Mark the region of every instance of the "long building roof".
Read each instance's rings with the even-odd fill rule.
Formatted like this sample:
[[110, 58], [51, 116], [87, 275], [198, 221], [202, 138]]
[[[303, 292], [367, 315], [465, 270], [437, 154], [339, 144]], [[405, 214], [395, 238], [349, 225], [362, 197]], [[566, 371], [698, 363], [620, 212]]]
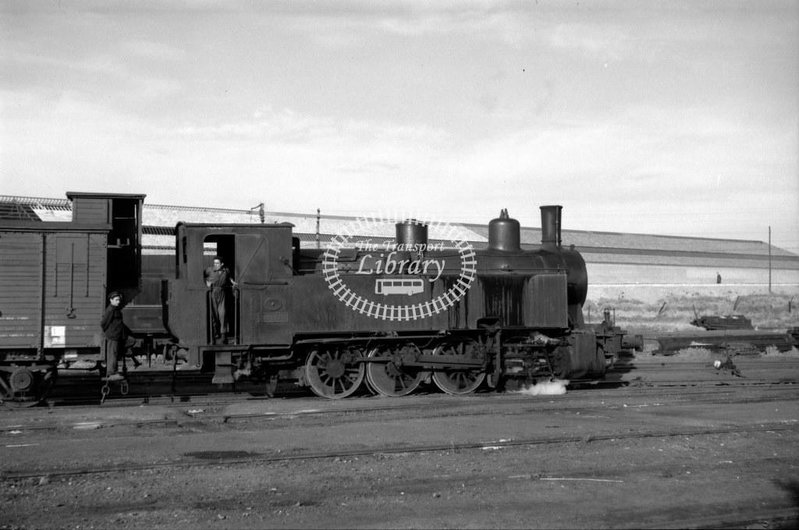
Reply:
[[[345, 216], [260, 211], [256, 209], [230, 209], [150, 204], [144, 203], [143, 216], [144, 248], [163, 249], [174, 247], [174, 227], [179, 222], [195, 223], [248, 224], [287, 222], [294, 225], [294, 231], [303, 246], [325, 245], [337, 234], [349, 229], [360, 238], [380, 238], [393, 239], [395, 235], [394, 219], [367, 219]], [[574, 245], [589, 259], [600, 261], [615, 261], [633, 256], [640, 262], [662, 263], [665, 257], [672, 264], [684, 263], [686, 259], [755, 261], [769, 256], [773, 259], [799, 267], [799, 256], [761, 241], [575, 230], [562, 230], [563, 245]], [[6, 196], [0, 196], [0, 218], [49, 221], [70, 221], [72, 213], [71, 201], [64, 199]], [[487, 224], [433, 223], [428, 230], [430, 240], [466, 240], [478, 247], [486, 246], [488, 238], [488, 228]], [[536, 227], [521, 227], [521, 246], [528, 248], [539, 245], [541, 241], [541, 229]]]

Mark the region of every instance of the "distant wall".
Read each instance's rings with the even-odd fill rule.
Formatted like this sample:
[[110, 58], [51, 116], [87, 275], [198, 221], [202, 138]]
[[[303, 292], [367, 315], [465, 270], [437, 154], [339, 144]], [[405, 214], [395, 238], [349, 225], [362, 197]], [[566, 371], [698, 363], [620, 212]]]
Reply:
[[[587, 263], [589, 285], [618, 284], [681, 284], [700, 285], [716, 284], [717, 272], [722, 278], [722, 284], [747, 285], [769, 285], [769, 269], [736, 268], [730, 267], [705, 267], [640, 265], [597, 263]], [[772, 286], [780, 284], [799, 286], [799, 270], [771, 269], [771, 280]]]
[[[666, 284], [652, 285], [643, 284], [635, 285], [593, 285], [589, 286], [587, 297], [587, 303], [598, 303], [600, 299], [623, 300], [636, 300], [646, 303], [653, 303], [668, 297], [709, 297], [733, 300], [739, 296], [760, 295], [769, 295], [768, 285], [738, 285], [728, 284], [688, 285]], [[799, 308], [799, 285], [782, 285], [772, 285], [772, 294], [785, 296], [796, 297], [796, 304]]]
[[[630, 299], [650, 303], [672, 296], [707, 296], [734, 299], [738, 296], [761, 294], [769, 294], [768, 270], [735, 268], [681, 267], [610, 264], [596, 264], [588, 263], [588, 301], [596, 303], [601, 299]], [[771, 293], [796, 297], [799, 305], [799, 271], [791, 270], [772, 270]], [[722, 284], [716, 284], [716, 272], [722, 275]]]

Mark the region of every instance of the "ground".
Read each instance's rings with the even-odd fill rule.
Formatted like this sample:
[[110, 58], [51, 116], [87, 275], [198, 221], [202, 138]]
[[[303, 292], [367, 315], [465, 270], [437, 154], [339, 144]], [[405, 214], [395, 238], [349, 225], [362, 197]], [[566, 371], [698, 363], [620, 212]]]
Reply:
[[[749, 359], [738, 363], [747, 380], [713, 367], [709, 358], [664, 360], [640, 357], [635, 368], [622, 375], [625, 385], [568, 391], [563, 395], [482, 394], [460, 397], [431, 393], [395, 399], [364, 396], [335, 402], [309, 397], [249, 399], [245, 396], [218, 403], [152, 403], [145, 406], [61, 407], [0, 413], [2, 528], [343, 528], [641, 528], [718, 526], [724, 523], [789, 528], [799, 517], [799, 367], [795, 359]], [[693, 379], [693, 383], [674, 387], [669, 379]]]

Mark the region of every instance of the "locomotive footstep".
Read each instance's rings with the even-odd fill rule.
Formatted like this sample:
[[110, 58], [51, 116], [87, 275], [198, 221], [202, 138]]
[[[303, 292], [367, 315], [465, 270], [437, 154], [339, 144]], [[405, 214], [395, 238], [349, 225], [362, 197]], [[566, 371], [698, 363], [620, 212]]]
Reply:
[[103, 379], [103, 385], [101, 389], [101, 399], [100, 404], [103, 404], [106, 399], [111, 392], [113, 385], [117, 386], [119, 391], [120, 395], [124, 396], [128, 394], [129, 390], [128, 380], [121, 376], [121, 378], [116, 378], [112, 375]]

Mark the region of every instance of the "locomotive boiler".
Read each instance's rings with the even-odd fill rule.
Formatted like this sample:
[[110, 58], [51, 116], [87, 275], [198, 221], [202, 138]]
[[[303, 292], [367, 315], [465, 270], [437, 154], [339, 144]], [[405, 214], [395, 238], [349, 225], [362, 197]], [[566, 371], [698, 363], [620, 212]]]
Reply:
[[[73, 367], [91, 365], [103, 374], [103, 360], [97, 328], [108, 292], [121, 290], [132, 303], [123, 310], [134, 335], [134, 354], [169, 353], [158, 357], [181, 363], [181, 371], [208, 375], [212, 384], [227, 386], [245, 380], [262, 382], [270, 395], [280, 379], [290, 379], [325, 398], [344, 398], [364, 388], [385, 396], [404, 396], [427, 382], [450, 394], [467, 394], [483, 386], [500, 389], [511, 380], [530, 382], [546, 378], [600, 378], [621, 348], [623, 332], [606, 322], [599, 326], [585, 326], [582, 310], [588, 287], [585, 263], [577, 250], [561, 246], [561, 206], [541, 206], [542, 240], [538, 248], [522, 249], [519, 223], [504, 211], [487, 225], [487, 247], [477, 249], [457, 235], [428, 239], [429, 223], [406, 219], [396, 223], [394, 239], [359, 239], [356, 229], [334, 236], [327, 248], [304, 249], [290, 224], [226, 224], [178, 223], [175, 230], [174, 268], [160, 278], [141, 254], [141, 209], [144, 195], [71, 194], [74, 221], [55, 227], [32, 223], [0, 226], [0, 243], [27, 255], [25, 282], [29, 284], [26, 303], [6, 299], [0, 321], [0, 389], [5, 402], [31, 405], [43, 397], [58, 372], [68, 374]], [[204, 280], [204, 270], [215, 255], [223, 256], [237, 283], [228, 309], [230, 333], [224, 342], [213, 335], [210, 292]], [[0, 280], [12, 285], [7, 271], [20, 271], [19, 260], [4, 260]], [[142, 272], [151, 285], [157, 275], [158, 300], [146, 299], [153, 286], [142, 282]], [[151, 362], [135, 372], [165, 369]]]

